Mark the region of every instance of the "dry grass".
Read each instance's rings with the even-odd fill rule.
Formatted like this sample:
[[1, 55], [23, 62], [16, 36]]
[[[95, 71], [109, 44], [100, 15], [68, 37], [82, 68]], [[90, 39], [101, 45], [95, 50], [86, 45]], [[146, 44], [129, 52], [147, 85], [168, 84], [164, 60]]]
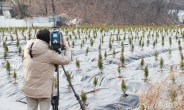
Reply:
[[184, 110], [184, 96], [183, 92], [184, 88], [183, 83], [184, 75], [182, 71], [183, 70], [178, 70], [170, 69], [168, 77], [167, 77], [162, 81], [157, 84], [149, 86], [146, 90], [142, 91], [140, 91], [137, 93], [140, 98], [140, 110]]

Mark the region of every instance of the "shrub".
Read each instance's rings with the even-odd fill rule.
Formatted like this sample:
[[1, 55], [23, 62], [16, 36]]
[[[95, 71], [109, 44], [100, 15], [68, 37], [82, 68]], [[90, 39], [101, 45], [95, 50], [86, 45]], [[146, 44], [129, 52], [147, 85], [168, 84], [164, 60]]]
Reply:
[[164, 63], [164, 61], [162, 57], [160, 59], [160, 67], [162, 70]]
[[109, 42], [109, 49], [111, 50], [112, 49], [112, 45], [110, 41]]
[[153, 43], [153, 48], [155, 48], [155, 40]]
[[81, 48], [81, 50], [83, 46], [82, 42], [80, 45]]
[[90, 40], [90, 46], [92, 47], [94, 42], [92, 38]]
[[148, 67], [147, 65], [146, 65], [144, 69], [144, 75], [146, 81], [149, 74]]
[[120, 61], [122, 65], [123, 66], [124, 66], [125, 60], [123, 52], [122, 54], [121, 52]]
[[[66, 75], [66, 79], [68, 83], [71, 82], [71, 76], [67, 70]], [[70, 85], [70, 84], [69, 83], [69, 85]]]
[[184, 67], [184, 61], [182, 60], [180, 60], [180, 67], [183, 71]]
[[158, 60], [158, 56], [159, 54], [157, 50], [154, 52], [155, 60]]
[[180, 57], [183, 62], [184, 59], [182, 52], [181, 54], [180, 52]]
[[16, 80], [17, 78], [17, 74], [15, 70], [14, 71], [13, 76], [14, 80], [14, 84], [17, 84]]
[[140, 110], [146, 110], [144, 104], [142, 102], [140, 105]]
[[125, 45], [121, 46], [121, 53], [124, 53], [124, 46]]
[[74, 39], [72, 42], [72, 48], [74, 48], [75, 44]]
[[119, 37], [117, 33], [116, 37], [116, 41], [119, 41]]
[[17, 48], [18, 48], [20, 44], [19, 45], [19, 40], [18, 38], [16, 44]]
[[101, 42], [98, 47], [99, 50], [101, 50]]
[[148, 47], [150, 42], [148, 38], [147, 40], [147, 45]]
[[76, 67], [77, 67], [79, 71], [80, 67], [80, 62], [76, 57], [76, 61], [75, 64], [76, 62]]
[[132, 43], [132, 39], [129, 37], [128, 36], [129, 45], [133, 44]]
[[176, 99], [177, 95], [176, 90], [172, 89], [170, 93], [171, 102], [173, 103]]
[[125, 42], [126, 38], [126, 34], [125, 32], [123, 39]]
[[70, 47], [70, 42], [68, 40], [68, 44]]
[[6, 43], [7, 42], [3, 41], [3, 48], [5, 48]]
[[178, 39], [178, 36], [176, 34], [175, 38], [177, 42]]
[[102, 73], [103, 68], [103, 64], [101, 59], [98, 59], [98, 68], [99, 68], [101, 72], [99, 73]]
[[19, 57], [21, 55], [22, 51], [22, 49], [20, 45], [18, 52], [19, 52]]
[[170, 69], [171, 78], [172, 84], [173, 84], [177, 83], [175, 81], [174, 70], [172, 66]]
[[134, 50], [134, 44], [132, 42], [131, 48], [131, 52], [135, 51]]
[[94, 93], [96, 90], [96, 86], [98, 81], [96, 77], [96, 76], [95, 74], [93, 81], [94, 89]]
[[106, 49], [104, 53], [104, 57], [106, 60], [107, 54]]
[[122, 40], [121, 44], [121, 48], [123, 46], [124, 48], [124, 42]]
[[178, 47], [180, 53], [182, 53], [182, 46], [180, 44]]
[[169, 47], [168, 52], [171, 57], [171, 55], [172, 51]]
[[10, 35], [10, 36], [12, 43], [14, 39], [12, 35]]
[[102, 60], [102, 57], [101, 52], [99, 52], [98, 57], [98, 59]]
[[169, 40], [170, 47], [172, 44], [172, 39], [170, 35]]
[[142, 56], [140, 64], [141, 66], [142, 69], [144, 65], [144, 57]]
[[11, 69], [9, 61], [6, 61], [6, 70], [10, 76], [10, 67]]
[[31, 38], [31, 33], [28, 33], [28, 40], [32, 39]]
[[5, 43], [7, 40], [7, 36], [5, 39]]
[[164, 45], [164, 36], [162, 36], [162, 48]]
[[114, 43], [114, 36], [112, 39], [112, 43]]
[[101, 44], [102, 43], [103, 45], [104, 41], [104, 36], [102, 36]]
[[182, 44], [181, 43], [180, 38], [178, 41], [178, 45]]
[[87, 56], [89, 51], [89, 47], [87, 47], [86, 50], [86, 56]]
[[141, 46], [143, 49], [144, 45], [144, 41], [143, 40]]
[[83, 103], [84, 106], [86, 104], [87, 98], [86, 93], [83, 91], [82, 90], [80, 97], [81, 95], [81, 99]]
[[121, 72], [121, 68], [120, 64], [118, 64], [118, 68], [117, 69], [119, 76], [120, 79], [121, 75], [120, 77]]
[[8, 53], [8, 49], [9, 50], [7, 45], [5, 45], [5, 48]]
[[75, 34], [75, 40], [77, 40], [77, 36]]
[[4, 50], [4, 58], [6, 61], [7, 53], [6, 49], [4, 49]]
[[142, 39], [140, 39], [139, 42], [139, 46], [141, 46]]
[[22, 62], [24, 59], [24, 51], [23, 49], [21, 54]]
[[116, 54], [115, 48], [113, 48], [113, 54], [112, 52], [113, 56], [114, 58]]
[[157, 37], [155, 40], [155, 44], [157, 44]]
[[126, 95], [126, 92], [127, 88], [124, 80], [123, 78], [121, 84], [121, 89], [123, 93], [123, 97], [127, 96]]

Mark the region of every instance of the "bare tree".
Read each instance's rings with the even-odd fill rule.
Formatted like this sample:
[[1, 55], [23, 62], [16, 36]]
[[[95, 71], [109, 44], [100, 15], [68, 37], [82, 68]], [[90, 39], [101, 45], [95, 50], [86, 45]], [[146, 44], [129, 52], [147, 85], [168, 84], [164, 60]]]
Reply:
[[48, 13], [47, 8], [47, 4], [46, 0], [44, 0], [45, 10], [45, 15], [49, 14]]
[[29, 16], [27, 12], [27, 8], [25, 4], [24, 5], [24, 0], [20, 1], [18, 0], [14, 0], [15, 4], [14, 5], [16, 12], [15, 14], [19, 16], [18, 17], [22, 19], [23, 18]]
[[[60, 15], [64, 14], [69, 19], [65, 21], [68, 21], [72, 18], [77, 18], [82, 20], [84, 24], [96, 23], [105, 24], [103, 23], [118, 25], [147, 25], [156, 24], [170, 24], [176, 21], [174, 19], [173, 21], [173, 16], [169, 15], [168, 14], [168, 9], [172, 9], [173, 5], [176, 0], [10, 0], [13, 1], [17, 8], [16, 9], [17, 13], [22, 18], [27, 16], [26, 14], [30, 15], [35, 16], [41, 15], [46, 16], [54, 14]], [[25, 9], [25, 5], [26, 3], [29, 7], [30, 12], [26, 12]]]
[[55, 14], [55, 10], [54, 1], [52, 0], [52, 9], [54, 14]]
[[76, 8], [76, 14], [74, 14], [78, 17], [76, 18], [79, 18], [79, 0], [75, 0]]
[[87, 20], [87, 8], [88, 0], [85, 0], [84, 8], [85, 6], [84, 13], [84, 22], [88, 21]]

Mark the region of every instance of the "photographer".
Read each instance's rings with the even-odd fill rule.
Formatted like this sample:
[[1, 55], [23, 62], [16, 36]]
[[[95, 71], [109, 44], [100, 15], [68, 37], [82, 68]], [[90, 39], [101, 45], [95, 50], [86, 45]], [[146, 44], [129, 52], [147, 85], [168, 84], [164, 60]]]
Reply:
[[63, 65], [69, 64], [71, 60], [71, 51], [68, 45], [68, 42], [64, 39], [65, 52], [64, 56], [59, 54], [53, 50], [50, 50], [49, 46], [50, 38], [50, 31], [46, 29], [42, 29], [37, 32], [36, 39], [28, 41], [25, 47], [24, 52], [24, 62], [23, 60], [24, 68], [24, 78], [22, 88], [22, 92], [25, 94], [28, 108], [28, 110], [37, 110], [38, 106], [39, 103], [40, 107], [40, 110], [49, 110], [50, 106], [50, 102], [52, 90], [53, 82], [54, 81], [53, 77], [55, 69], [55, 68], [54, 64]]

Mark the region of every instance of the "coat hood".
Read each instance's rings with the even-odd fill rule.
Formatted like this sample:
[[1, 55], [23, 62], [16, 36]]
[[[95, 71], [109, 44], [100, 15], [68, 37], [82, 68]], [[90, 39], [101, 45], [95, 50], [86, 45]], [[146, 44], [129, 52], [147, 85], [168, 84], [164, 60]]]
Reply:
[[28, 41], [27, 47], [26, 48], [28, 53], [29, 53], [29, 49], [31, 48], [32, 43], [34, 43], [31, 50], [32, 50], [32, 55], [34, 56], [35, 55], [39, 55], [44, 53], [49, 49], [49, 45], [44, 41], [37, 39], [32, 40]]

